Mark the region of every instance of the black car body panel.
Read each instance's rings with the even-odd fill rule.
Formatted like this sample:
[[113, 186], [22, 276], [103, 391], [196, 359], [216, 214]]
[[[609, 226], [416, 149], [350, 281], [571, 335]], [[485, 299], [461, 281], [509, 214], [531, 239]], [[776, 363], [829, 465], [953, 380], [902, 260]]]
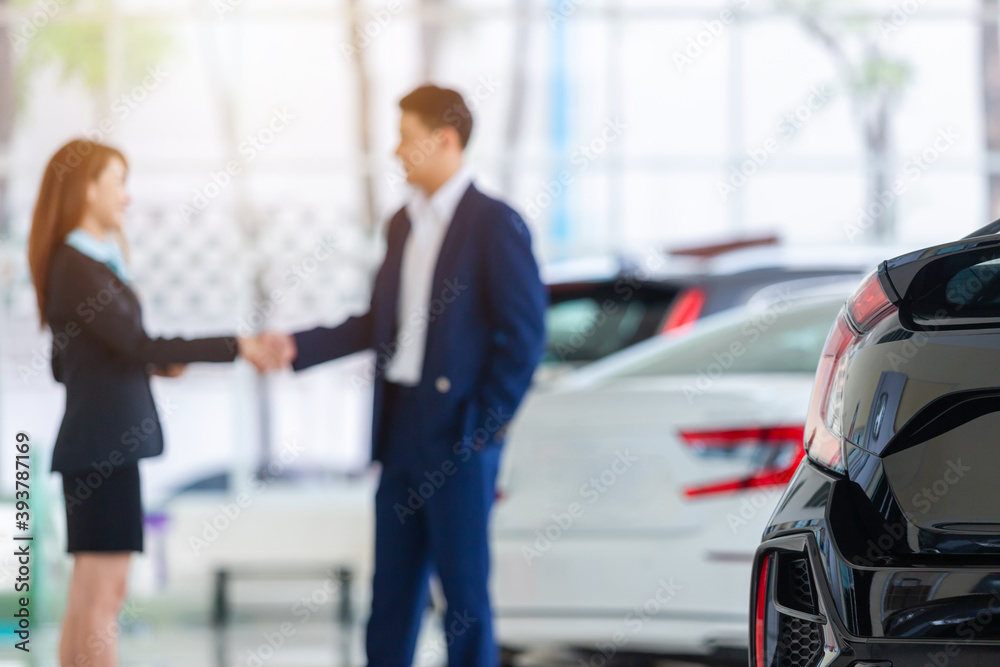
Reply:
[[[894, 309], [859, 338], [846, 359], [840, 400], [844, 474], [804, 460], [771, 518], [755, 560], [751, 601], [751, 664], [808, 667], [834, 665], [954, 666], [1000, 664], [1000, 269], [1000, 239], [976, 237], [908, 254], [881, 265], [878, 280]], [[789, 593], [793, 578], [816, 599], [811, 607]], [[768, 650], [755, 654], [756, 644]]]

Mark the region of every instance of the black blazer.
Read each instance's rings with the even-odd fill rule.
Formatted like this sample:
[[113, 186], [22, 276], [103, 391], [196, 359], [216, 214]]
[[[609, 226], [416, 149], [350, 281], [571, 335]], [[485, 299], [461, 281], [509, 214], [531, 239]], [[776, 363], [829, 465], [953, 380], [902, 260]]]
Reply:
[[66, 474], [99, 471], [163, 453], [163, 438], [149, 383], [149, 374], [155, 367], [172, 363], [233, 361], [237, 353], [236, 338], [229, 336], [189, 340], [178, 338], [150, 338], [142, 328], [140, 304], [135, 294], [109, 267], [63, 243], [55, 249], [51, 264], [45, 315], [53, 333], [52, 371], [55, 379], [66, 386], [66, 408], [53, 452], [51, 470]]

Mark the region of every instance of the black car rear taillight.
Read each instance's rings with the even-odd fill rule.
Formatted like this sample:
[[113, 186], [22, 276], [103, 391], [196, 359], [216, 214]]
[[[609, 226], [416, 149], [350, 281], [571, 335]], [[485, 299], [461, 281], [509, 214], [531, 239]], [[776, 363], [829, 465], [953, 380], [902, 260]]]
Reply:
[[822, 466], [839, 473], [845, 472], [842, 453], [843, 393], [848, 361], [852, 348], [860, 341], [863, 335], [897, 308], [890, 303], [880, 284], [877, 271], [872, 271], [849, 300], [838, 317], [824, 347], [818, 366], [805, 429], [805, 450], [810, 459]]
[[816, 667], [824, 658], [824, 619], [819, 613], [818, 595], [806, 554], [781, 551], [764, 553], [759, 561], [755, 579], [752, 644], [751, 649], [752, 667]]
[[846, 308], [855, 329], [862, 333], [869, 331], [874, 325], [896, 309], [891, 303], [880, 283], [877, 269], [869, 274], [848, 301]]
[[767, 594], [769, 578], [770, 563], [772, 558], [772, 554], [767, 554], [762, 557], [757, 575], [754, 616], [754, 627], [753, 646], [754, 664], [750, 667], [765, 667], [768, 663], [767, 637], [766, 631], [768, 604]]

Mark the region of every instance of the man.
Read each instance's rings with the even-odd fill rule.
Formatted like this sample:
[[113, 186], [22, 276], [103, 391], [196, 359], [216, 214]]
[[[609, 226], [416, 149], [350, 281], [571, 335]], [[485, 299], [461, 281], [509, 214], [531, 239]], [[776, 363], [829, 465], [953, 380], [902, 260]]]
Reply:
[[448, 607], [444, 624], [450, 667], [489, 667], [497, 663], [488, 590], [489, 558], [487, 524], [505, 429], [527, 389], [544, 346], [544, 315], [547, 299], [532, 252], [529, 232], [521, 217], [505, 204], [478, 191], [463, 160], [473, 119], [461, 96], [453, 90], [424, 85], [401, 99], [400, 142], [395, 152], [405, 167], [407, 181], [415, 187], [414, 198], [389, 221], [386, 256], [375, 280], [369, 311], [334, 328], [318, 328], [283, 339], [272, 333], [271, 344], [286, 351], [296, 371], [361, 350], [376, 350], [372, 438], [373, 458], [383, 465], [376, 500], [376, 537], [372, 608], [365, 639], [370, 667], [411, 665], [422, 615], [428, 603], [428, 578], [432, 569], [440, 579]]

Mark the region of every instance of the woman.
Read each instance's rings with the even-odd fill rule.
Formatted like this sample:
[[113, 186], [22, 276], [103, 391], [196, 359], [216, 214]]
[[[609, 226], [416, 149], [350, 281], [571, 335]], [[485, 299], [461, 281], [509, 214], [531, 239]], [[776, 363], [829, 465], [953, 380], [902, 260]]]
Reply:
[[62, 473], [67, 522], [67, 549], [75, 558], [60, 643], [60, 665], [112, 666], [117, 664], [117, 617], [124, 601], [131, 551], [143, 551], [142, 515], [138, 459], [161, 454], [163, 439], [149, 383], [149, 374], [177, 376], [188, 362], [230, 362], [240, 353], [260, 368], [279, 366], [278, 353], [256, 340], [227, 336], [194, 340], [150, 338], [142, 328], [140, 303], [130, 286], [127, 264], [119, 242], [129, 196], [126, 190], [127, 162], [118, 149], [77, 139], [60, 148], [47, 165], [33, 216], [28, 252], [42, 326], [49, 325], [53, 334], [52, 370], [56, 380], [66, 385], [66, 409], [53, 452], [52, 471]]

